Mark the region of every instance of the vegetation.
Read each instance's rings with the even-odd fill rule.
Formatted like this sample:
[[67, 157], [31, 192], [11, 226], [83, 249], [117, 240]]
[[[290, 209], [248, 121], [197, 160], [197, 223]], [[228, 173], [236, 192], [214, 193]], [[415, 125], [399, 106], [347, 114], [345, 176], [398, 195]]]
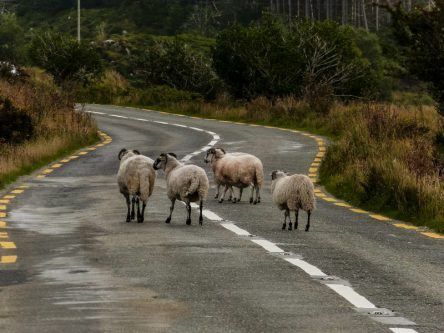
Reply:
[[47, 75], [33, 70], [27, 70], [27, 77], [13, 83], [0, 79], [0, 188], [15, 180], [19, 176], [30, 172], [58, 157], [64, 155], [81, 147], [92, 143], [98, 140], [97, 129], [94, 121], [88, 115], [74, 111], [73, 96], [69, 96], [58, 88]]
[[[381, 7], [355, 0], [301, 1], [179, 1], [83, 0], [83, 44], [78, 44], [71, 36], [75, 35], [74, 1], [32, 0], [19, 1], [16, 17], [10, 14], [0, 21], [0, 40], [5, 40], [4, 45], [17, 45], [13, 38], [23, 47], [0, 47], [0, 74], [14, 87], [24, 83], [12, 73], [16, 63], [37, 65], [52, 74], [56, 83], [76, 92], [78, 101], [154, 107], [178, 113], [310, 130], [331, 137], [333, 142], [321, 167], [321, 182], [333, 193], [362, 207], [444, 231], [443, 188], [444, 143], [443, 117], [437, 111], [436, 104], [443, 105], [444, 1], [404, 1], [402, 6], [392, 7], [391, 2], [380, 0]], [[29, 129], [30, 138], [2, 126], [3, 140], [27, 143], [37, 140], [34, 123], [20, 113], [21, 107], [4, 102], [3, 119], [13, 119]]]

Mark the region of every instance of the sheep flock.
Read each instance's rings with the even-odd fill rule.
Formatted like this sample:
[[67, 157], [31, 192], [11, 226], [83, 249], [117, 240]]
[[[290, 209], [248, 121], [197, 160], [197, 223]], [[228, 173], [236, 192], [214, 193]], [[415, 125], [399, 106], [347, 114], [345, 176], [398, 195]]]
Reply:
[[[191, 203], [198, 203], [199, 211], [199, 225], [203, 224], [203, 207], [208, 195], [209, 182], [205, 169], [193, 164], [186, 164], [180, 161], [174, 153], [162, 153], [155, 160], [143, 155], [137, 150], [122, 149], [117, 156], [120, 162], [117, 178], [119, 189], [125, 199], [127, 206], [126, 223], [136, 218], [139, 223], [144, 223], [145, 208], [153, 191], [158, 170], [162, 170], [166, 179], [166, 194], [171, 203], [169, 214], [164, 222], [171, 223], [172, 215], [177, 200], [184, 202], [187, 212], [186, 224], [191, 226]], [[264, 174], [263, 165], [260, 159], [253, 155], [239, 152], [227, 152], [221, 147], [208, 149], [204, 161], [210, 164], [214, 177], [214, 181], [217, 192], [215, 196], [219, 203], [223, 202], [229, 191], [229, 201], [236, 203], [241, 201], [243, 190], [249, 187], [250, 191], [249, 202], [255, 205], [261, 202], [260, 192], [264, 182]], [[288, 221], [288, 230], [293, 230], [291, 212], [295, 213], [294, 229], [298, 229], [298, 214], [300, 209], [307, 213], [307, 223], [304, 231], [309, 231], [311, 214], [316, 209], [316, 201], [314, 193], [314, 186], [309, 177], [299, 174], [290, 175], [283, 171], [276, 170], [271, 173], [271, 187], [272, 201], [280, 210], [284, 211], [284, 221], [281, 229], [286, 230]]]

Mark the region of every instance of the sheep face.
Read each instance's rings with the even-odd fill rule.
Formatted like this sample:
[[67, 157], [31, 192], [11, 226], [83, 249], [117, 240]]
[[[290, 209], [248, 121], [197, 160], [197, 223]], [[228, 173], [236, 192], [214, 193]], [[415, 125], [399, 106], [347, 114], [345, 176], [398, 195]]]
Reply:
[[205, 163], [212, 163], [214, 158], [218, 159], [222, 157], [226, 154], [225, 150], [222, 148], [212, 148], [207, 151], [207, 153], [205, 159], [204, 158]]
[[171, 157], [177, 158], [177, 155], [173, 153], [162, 153], [156, 160], [153, 165], [153, 167], [156, 171], [157, 170], [161, 169], [165, 171], [166, 166], [168, 162], [168, 156], [173, 156]]
[[286, 172], [279, 170], [274, 170], [271, 175], [271, 179], [274, 180], [275, 180], [288, 175]]

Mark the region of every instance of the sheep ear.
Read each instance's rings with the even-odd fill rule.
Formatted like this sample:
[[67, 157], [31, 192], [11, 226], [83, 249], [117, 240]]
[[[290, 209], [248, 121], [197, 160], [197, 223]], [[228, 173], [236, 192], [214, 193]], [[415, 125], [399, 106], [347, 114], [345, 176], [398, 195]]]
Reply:
[[168, 153], [168, 155], [170, 155], [177, 159], [177, 155], [174, 153]]
[[134, 153], [138, 155], [140, 155], [140, 152], [137, 150], [133, 150], [133, 154]]
[[226, 151], [222, 148], [220, 148], [221, 151], [225, 154], [226, 154]]
[[277, 171], [273, 171], [271, 174], [272, 181], [273, 180], [277, 177], [276, 176]]
[[127, 151], [127, 150], [128, 149], [124, 148], [119, 152], [118, 157], [118, 158], [120, 161], [123, 156], [124, 156]]

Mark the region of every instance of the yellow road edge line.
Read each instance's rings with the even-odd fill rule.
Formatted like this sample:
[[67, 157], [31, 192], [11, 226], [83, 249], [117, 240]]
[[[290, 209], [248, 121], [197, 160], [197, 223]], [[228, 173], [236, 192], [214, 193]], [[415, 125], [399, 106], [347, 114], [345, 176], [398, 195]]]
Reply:
[[59, 162], [63, 163], [67, 163], [71, 160], [67, 159], [64, 159]]
[[7, 216], [5, 212], [0, 212], [0, 218], [5, 218]]
[[2, 197], [5, 199], [13, 199], [17, 196], [13, 195], [6, 195]]
[[438, 234], [439, 233], [429, 232], [422, 232], [420, 233], [428, 237], [438, 239], [444, 239], [444, 235]]
[[350, 208], [350, 210], [356, 213], [365, 214], [369, 214], [369, 212], [358, 208]]
[[0, 238], [9, 238], [9, 236], [7, 232], [0, 232]]
[[5, 205], [0, 205], [0, 210], [6, 210], [7, 208], [7, 206]]
[[322, 199], [328, 202], [338, 202], [338, 200], [334, 198], [326, 197]]
[[16, 249], [16, 246], [14, 242], [0, 242], [0, 248], [7, 249]]
[[393, 225], [399, 228], [401, 228], [411, 230], [418, 230], [419, 228], [415, 226], [402, 223], [394, 223]]
[[381, 215], [377, 214], [370, 214], [369, 216], [374, 219], [381, 221], [387, 221], [391, 220], [391, 219]]
[[60, 168], [62, 165], [63, 164], [57, 163], [52, 165], [51, 164], [51, 168]]
[[24, 190], [22, 189], [16, 189], [12, 191], [9, 193], [16, 194], [20, 194], [24, 192]]
[[340, 202], [336, 202], [338, 203], [333, 203], [336, 205], [342, 207], [351, 208], [352, 206], [346, 203]]
[[79, 152], [78, 155], [84, 155], [88, 154], [88, 152], [82, 151], [83, 152]]
[[9, 255], [7, 256], [1, 256], [0, 259], [0, 264], [8, 264], [15, 263], [17, 260], [17, 256], [15, 255]]
[[2, 221], [0, 221], [0, 228], [6, 228], [7, 225], [6, 222]]

